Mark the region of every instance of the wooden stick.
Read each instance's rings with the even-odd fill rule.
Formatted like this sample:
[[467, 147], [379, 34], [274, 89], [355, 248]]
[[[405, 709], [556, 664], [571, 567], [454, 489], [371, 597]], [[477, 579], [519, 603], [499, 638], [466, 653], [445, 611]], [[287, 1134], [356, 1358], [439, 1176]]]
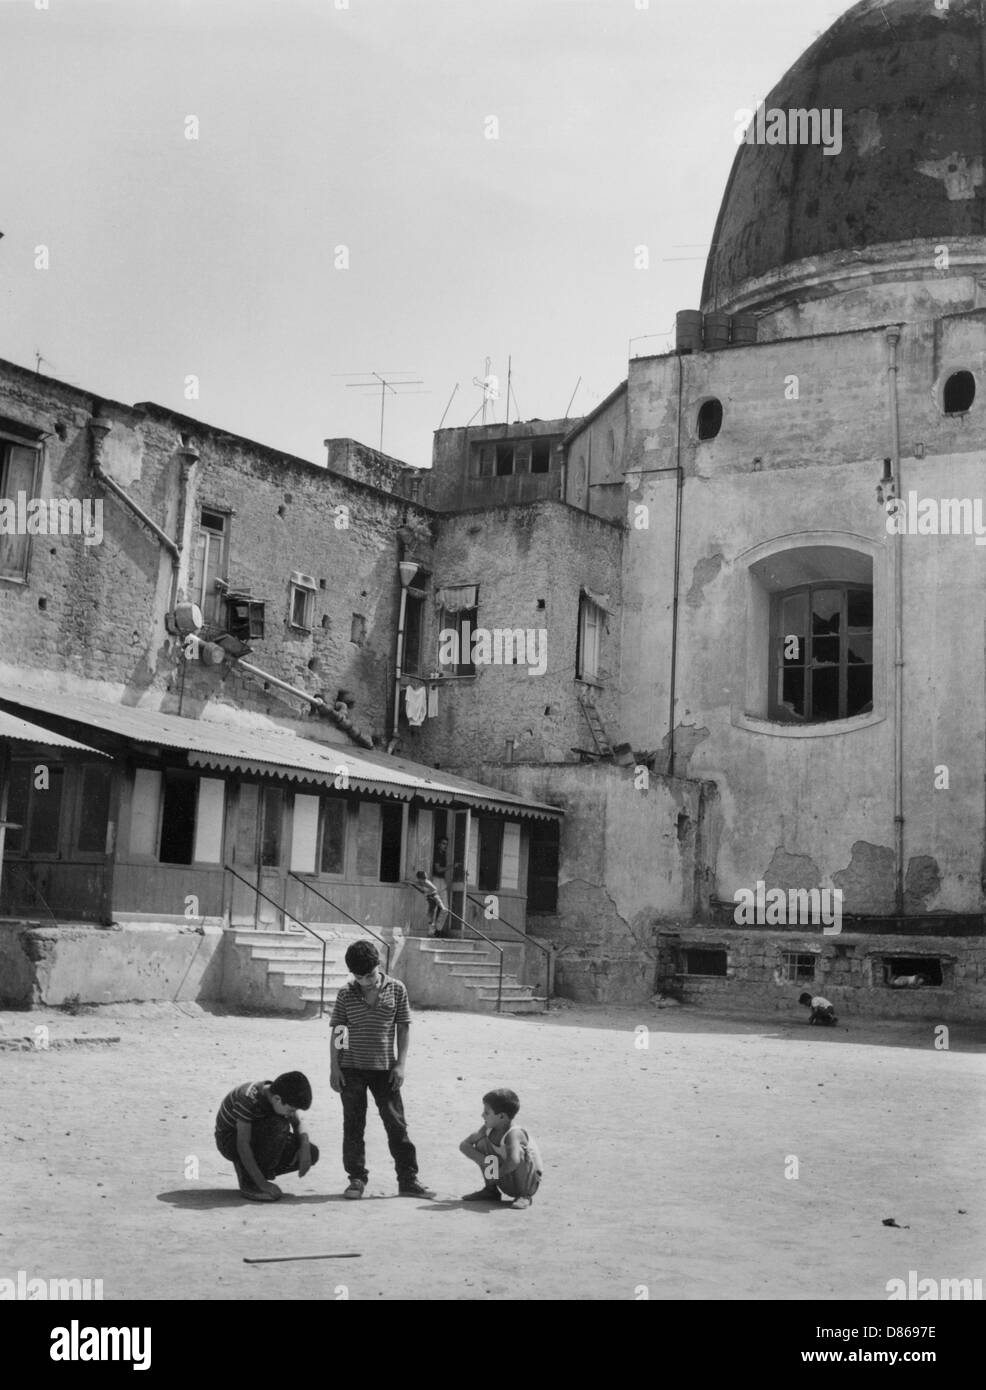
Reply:
[[286, 1262], [306, 1260], [316, 1260], [330, 1258], [356, 1258], [361, 1257], [361, 1252], [354, 1252], [350, 1253], [338, 1253], [283, 1257], [269, 1257], [252, 1259], [244, 1257], [244, 1262], [254, 1264], [276, 1262]]

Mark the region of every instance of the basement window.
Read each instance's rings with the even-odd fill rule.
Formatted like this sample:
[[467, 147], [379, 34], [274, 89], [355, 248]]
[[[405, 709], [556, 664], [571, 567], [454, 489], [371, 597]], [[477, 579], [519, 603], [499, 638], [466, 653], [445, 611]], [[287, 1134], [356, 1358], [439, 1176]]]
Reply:
[[976, 383], [973, 374], [965, 369], [950, 375], [946, 381], [943, 393], [943, 410], [946, 415], [955, 415], [967, 413], [971, 409], [976, 393]]
[[723, 418], [723, 411], [721, 402], [714, 398], [704, 402], [699, 410], [697, 420], [697, 431], [699, 440], [710, 440], [716, 437], [721, 429]]
[[942, 987], [943, 979], [940, 957], [884, 957], [882, 962], [884, 985], [896, 989], [921, 988], [931, 986]]
[[815, 954], [805, 953], [784, 952], [782, 958], [783, 971], [785, 980], [792, 983], [808, 983], [815, 981], [816, 959]]
[[723, 949], [697, 948], [687, 948], [682, 951], [683, 974], [690, 976], [727, 977], [727, 951]]

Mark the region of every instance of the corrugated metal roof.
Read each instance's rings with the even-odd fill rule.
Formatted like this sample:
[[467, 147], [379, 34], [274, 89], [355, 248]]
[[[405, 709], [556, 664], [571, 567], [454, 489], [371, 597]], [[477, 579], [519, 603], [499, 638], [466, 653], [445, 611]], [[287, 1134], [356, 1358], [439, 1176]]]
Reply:
[[107, 754], [59, 734], [49, 731], [11, 714], [0, 710], [0, 738], [6, 738], [16, 741], [40, 744], [47, 746], [62, 747], [106, 757]]
[[557, 808], [463, 779], [448, 773], [346, 744], [324, 742], [304, 738], [273, 725], [268, 729], [241, 728], [206, 719], [190, 719], [149, 709], [111, 704], [86, 697], [0, 686], [0, 700], [41, 713], [73, 721], [134, 742], [185, 750], [191, 766], [285, 776], [296, 781], [333, 785], [341, 767], [345, 768], [349, 786], [410, 800], [414, 796], [442, 805], [458, 800], [481, 808], [510, 812], [523, 816], [551, 819], [564, 814]]

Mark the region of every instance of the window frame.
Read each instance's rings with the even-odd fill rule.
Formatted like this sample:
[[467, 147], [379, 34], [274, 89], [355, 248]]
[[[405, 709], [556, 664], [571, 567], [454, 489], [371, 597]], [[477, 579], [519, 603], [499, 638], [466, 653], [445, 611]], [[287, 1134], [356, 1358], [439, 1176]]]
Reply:
[[[349, 802], [344, 798], [320, 794], [316, 848], [316, 873], [318, 877], [340, 880], [345, 878], [346, 874], [348, 846]], [[330, 804], [341, 808], [342, 828], [342, 845], [341, 866], [339, 870], [325, 869], [324, 864], [324, 851], [327, 811]]]
[[[34, 462], [30, 487], [27, 493], [27, 501], [37, 497], [39, 482], [43, 474], [44, 460], [44, 445], [41, 439], [17, 434], [0, 421], [0, 499], [16, 502], [16, 495], [12, 496], [8, 491], [12, 449], [21, 448], [34, 453]], [[24, 541], [23, 557], [20, 567], [20, 573], [4, 573], [0, 568], [0, 582], [26, 585], [30, 572], [33, 536], [29, 531], [23, 538], [16, 532], [12, 537], [0, 536], [0, 551], [7, 540]]]
[[[453, 629], [458, 633], [459, 657], [463, 656], [463, 646], [462, 635], [464, 623], [468, 622], [473, 635], [478, 627], [478, 615], [479, 603], [477, 594], [477, 602], [474, 607], [451, 612], [443, 607], [441, 611], [441, 619], [439, 629], [439, 647], [441, 643], [441, 632]], [[471, 658], [451, 666], [447, 663], [440, 663], [436, 656], [436, 668], [448, 671], [457, 678], [476, 677], [476, 665], [471, 661], [472, 643], [471, 637], [467, 647]]]
[[[290, 579], [290, 590], [288, 624], [292, 630], [310, 633], [314, 630], [315, 606], [315, 597], [318, 590], [314, 580], [297, 572], [293, 572]], [[301, 623], [294, 621], [297, 595], [302, 595], [304, 602], [303, 616], [305, 621]]]
[[[820, 579], [770, 593], [770, 617], [768, 651], [768, 720], [799, 727], [840, 723], [873, 713], [875, 702], [875, 634], [876, 598], [874, 585], [845, 580]], [[838, 663], [824, 663], [820, 668], [813, 665], [814, 641], [834, 634], [813, 634], [812, 629], [812, 600], [815, 592], [833, 589], [841, 594]], [[807, 612], [804, 661], [795, 666], [785, 666], [784, 645], [787, 634], [782, 631], [784, 602], [805, 595]], [[814, 700], [812, 671], [833, 666], [838, 670], [838, 714], [817, 718], [811, 713]], [[860, 667], [870, 666], [870, 709], [847, 713], [849, 669], [853, 665]], [[805, 713], [798, 715], [785, 708], [782, 701], [784, 672], [800, 668], [805, 674], [803, 697]], [[869, 628], [850, 628], [848, 620], [851, 593], [868, 593], [873, 617]], [[853, 635], [868, 635], [871, 643], [870, 662], [849, 663], [849, 643]]]
[[[599, 687], [603, 685], [601, 660], [602, 642], [605, 627], [606, 611], [584, 593], [580, 593], [578, 620], [576, 654], [576, 679]], [[589, 625], [590, 610], [595, 619], [593, 640], [589, 641]], [[590, 671], [587, 664], [587, 651], [594, 653], [594, 669]]]

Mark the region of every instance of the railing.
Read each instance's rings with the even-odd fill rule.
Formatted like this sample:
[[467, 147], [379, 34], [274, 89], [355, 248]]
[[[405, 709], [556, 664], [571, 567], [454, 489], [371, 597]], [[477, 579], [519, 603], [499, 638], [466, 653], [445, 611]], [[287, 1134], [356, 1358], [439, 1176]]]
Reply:
[[[513, 924], [498, 916], [497, 920], [523, 938], [525, 942], [534, 945], [545, 954], [545, 1012], [550, 1011], [550, 996], [553, 982], [551, 969], [552, 949], [531, 937]], [[478, 905], [485, 906], [484, 901], [477, 896], [467, 891], [465, 896]]]
[[474, 926], [449, 908], [445, 910], [449, 918], [453, 918], [469, 930], [473, 931], [496, 950], [499, 954], [499, 963], [496, 1012], [502, 1012], [502, 994], [504, 953], [502, 947]]
[[316, 932], [284, 907], [278, 904], [257, 886], [253, 884], [230, 865], [226, 864], [223, 869], [232, 875], [256, 894], [285, 915], [293, 920], [307, 932], [315, 937], [321, 947], [321, 970], [319, 1012], [319, 1017], [323, 1017], [324, 1009], [324, 1001], [326, 958], [326, 941]]
[[386, 955], [386, 973], [390, 973], [391, 946], [378, 934], [371, 928], [357, 919], [340, 907], [323, 893], [293, 871], [289, 870], [289, 877], [293, 878], [331, 907], [363, 930], [367, 932], [385, 947]]

